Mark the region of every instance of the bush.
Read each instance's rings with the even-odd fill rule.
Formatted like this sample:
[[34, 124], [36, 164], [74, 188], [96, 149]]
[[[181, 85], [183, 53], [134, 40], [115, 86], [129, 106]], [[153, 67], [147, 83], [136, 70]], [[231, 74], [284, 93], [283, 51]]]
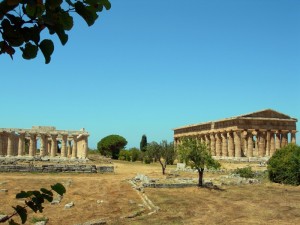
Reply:
[[276, 151], [273, 156], [269, 159], [267, 168], [268, 170], [269, 175], [269, 179], [273, 182], [287, 184], [295, 185], [299, 185], [300, 183], [300, 147], [296, 145], [292, 144], [290, 144]]
[[130, 156], [128, 151], [123, 149], [123, 150], [120, 151], [118, 159], [121, 160], [130, 161]]
[[241, 177], [248, 178], [252, 178], [256, 175], [255, 174], [252, 170], [250, 166], [243, 168], [236, 168], [238, 169], [234, 170], [234, 174], [237, 174]]

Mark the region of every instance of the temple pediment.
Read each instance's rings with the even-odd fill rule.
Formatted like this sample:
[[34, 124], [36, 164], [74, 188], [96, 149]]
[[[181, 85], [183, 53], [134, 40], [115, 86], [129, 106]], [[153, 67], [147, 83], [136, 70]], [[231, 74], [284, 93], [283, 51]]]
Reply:
[[265, 110], [264, 110], [247, 114], [239, 116], [238, 117], [256, 118], [268, 118], [285, 119], [294, 119], [289, 116], [285, 114], [281, 113], [271, 109], [267, 109]]

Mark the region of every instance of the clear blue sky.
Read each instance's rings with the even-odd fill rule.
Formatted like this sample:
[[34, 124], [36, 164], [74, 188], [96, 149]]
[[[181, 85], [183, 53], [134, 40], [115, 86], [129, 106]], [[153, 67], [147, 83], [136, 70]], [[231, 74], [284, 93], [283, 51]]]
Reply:
[[[98, 141], [109, 134], [120, 134], [128, 140], [128, 147], [138, 147], [143, 134], [147, 135], [149, 141], [172, 140], [173, 134], [172, 129], [184, 125], [220, 119], [260, 110], [270, 108], [300, 119], [300, 0], [191, 0], [187, 1], [171, 0], [111, 0], [112, 9], [101, 14], [95, 25], [89, 28], [81, 18], [76, 18], [74, 28], [69, 34], [69, 42], [62, 47], [55, 36], [55, 50], [50, 65], [44, 65], [44, 59], [41, 52], [35, 60], [25, 61], [17, 53], [13, 61], [7, 56], [0, 55], [1, 81], [1, 95], [0, 127], [14, 127], [29, 128], [33, 125], [45, 125], [54, 126], [58, 129], [79, 129], [83, 127], [90, 132], [90, 147], [95, 148]], [[298, 145], [300, 141], [298, 133], [297, 139]]]

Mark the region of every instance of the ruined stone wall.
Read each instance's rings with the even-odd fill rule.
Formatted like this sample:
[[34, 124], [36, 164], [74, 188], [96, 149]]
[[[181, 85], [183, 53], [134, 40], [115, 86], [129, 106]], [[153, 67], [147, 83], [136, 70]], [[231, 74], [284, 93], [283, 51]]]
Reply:
[[48, 164], [50, 165], [0, 165], [0, 172], [29, 172], [50, 173], [61, 173], [59, 172], [68, 173], [113, 173], [114, 171], [114, 167], [112, 166], [106, 166], [86, 165], [63, 165], [55, 164], [57, 165], [52, 165]]

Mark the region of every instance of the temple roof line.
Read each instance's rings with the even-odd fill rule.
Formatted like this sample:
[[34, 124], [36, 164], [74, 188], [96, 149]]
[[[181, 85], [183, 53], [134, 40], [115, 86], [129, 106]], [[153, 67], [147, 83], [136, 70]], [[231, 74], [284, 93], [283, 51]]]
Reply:
[[[224, 121], [228, 121], [236, 119], [257, 120], [267, 120], [286, 121], [292, 121], [297, 122], [298, 120], [280, 112], [276, 111], [272, 109], [266, 109], [262, 110], [250, 113], [244, 114], [237, 116], [226, 118], [219, 120], [204, 122], [202, 123], [192, 124], [176, 128], [172, 129], [175, 130], [189, 128], [202, 125], [208, 125], [214, 123], [222, 122]], [[264, 116], [265, 114], [265, 118]]]

